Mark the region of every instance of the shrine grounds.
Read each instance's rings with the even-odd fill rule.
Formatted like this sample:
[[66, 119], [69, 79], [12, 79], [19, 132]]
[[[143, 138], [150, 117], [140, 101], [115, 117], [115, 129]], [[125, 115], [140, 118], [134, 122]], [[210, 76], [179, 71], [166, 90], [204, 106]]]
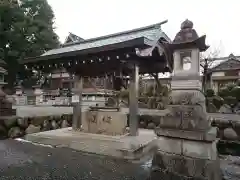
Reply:
[[[151, 159], [140, 163], [130, 163], [123, 160], [119, 160], [102, 156], [84, 153], [65, 148], [57, 148], [40, 146], [25, 142], [19, 142], [15, 140], [5, 140], [0, 142], [0, 180], [36, 180], [40, 179], [49, 180], [55, 179], [64, 180], [72, 179], [101, 180], [109, 179], [110, 180], [149, 180], [151, 164]], [[66, 114], [72, 113], [72, 107], [33, 106], [14, 106], [17, 110], [17, 116], [46, 116]], [[240, 179], [239, 168], [240, 161], [239, 157], [229, 156], [221, 156], [221, 169], [225, 180], [226, 179], [236, 180]], [[83, 110], [89, 106], [85, 105]]]
[[[49, 180], [55, 179], [64, 180], [78, 179], [95, 180], [106, 180], [104, 179], [113, 180], [149, 180], [151, 164], [151, 160], [147, 160], [142, 162], [134, 163], [127, 162], [123, 160], [120, 160], [97, 155], [89, 154], [84, 153], [65, 148], [57, 148], [46, 146], [35, 145], [27, 142], [22, 142], [8, 139], [10, 140], [4, 140], [0, 142], [0, 180], [36, 180], [40, 179]], [[69, 113], [73, 112], [71, 107], [27, 106], [16, 106], [13, 108], [17, 108], [17, 115], [20, 116], [56, 115], [65, 113]], [[221, 156], [221, 169], [225, 179], [237, 180], [240, 179], [239, 168], [240, 161], [239, 157], [229, 156]]]

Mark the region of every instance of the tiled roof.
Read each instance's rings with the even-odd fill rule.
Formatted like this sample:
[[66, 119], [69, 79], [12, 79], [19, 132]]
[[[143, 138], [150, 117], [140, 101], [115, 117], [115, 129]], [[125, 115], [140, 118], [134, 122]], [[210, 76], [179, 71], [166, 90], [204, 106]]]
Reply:
[[240, 69], [240, 58], [239, 56], [235, 56], [232, 54], [231, 53], [228, 57], [216, 58], [215, 57], [216, 62], [218, 59], [218, 61], [222, 60], [219, 64], [209, 70], [209, 72], [218, 71], [234, 70]]
[[70, 32], [65, 41], [63, 45], [62, 46], [63, 48], [66, 44], [71, 43], [84, 41], [84, 39]]
[[156, 40], [156, 38], [160, 39], [161, 37], [168, 41], [171, 41], [169, 37], [161, 30], [161, 26], [162, 23], [151, 25], [149, 26], [131, 30], [110, 35], [89, 39], [75, 43], [73, 43], [65, 44], [64, 47], [59, 48], [48, 51], [41, 56], [46, 56], [55, 54], [59, 54], [67, 52], [79, 51], [91, 48], [95, 48], [103, 46], [108, 45], [119, 43], [143, 37], [152, 41]]

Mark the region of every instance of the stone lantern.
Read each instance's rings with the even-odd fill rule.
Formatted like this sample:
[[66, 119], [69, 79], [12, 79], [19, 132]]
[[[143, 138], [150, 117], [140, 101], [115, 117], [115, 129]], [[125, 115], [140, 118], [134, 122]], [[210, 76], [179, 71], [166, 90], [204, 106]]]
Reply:
[[[174, 65], [172, 80], [172, 89], [190, 89], [201, 90], [202, 86], [200, 74], [200, 52], [204, 51], [209, 47], [205, 44], [205, 40], [206, 36], [202, 36], [199, 38], [196, 31], [193, 28], [193, 24], [190, 20], [185, 20], [181, 25], [181, 29], [177, 34], [174, 39], [172, 44], [169, 46], [173, 53]], [[186, 64], [187, 63], [191, 66], [187, 69], [184, 69], [184, 64]]]
[[7, 98], [5, 93], [3, 92], [2, 87], [2, 86], [6, 84], [4, 80], [4, 77], [7, 73], [7, 71], [2, 67], [5, 66], [5, 62], [2, 60], [0, 60], [0, 118], [3, 117], [8, 117], [16, 115], [16, 110], [14, 109], [12, 109], [12, 105], [10, 101]]
[[[160, 120], [159, 128], [158, 126], [155, 131], [158, 136], [157, 142], [158, 146], [158, 151], [155, 156], [153, 162], [153, 168], [152, 179], [159, 179], [160, 177], [163, 179], [182, 179], [217, 180], [219, 179], [220, 167], [216, 147], [216, 129], [211, 127], [211, 123], [208, 118], [205, 103], [205, 97], [202, 92], [200, 72], [200, 60], [199, 56], [200, 52], [205, 51], [208, 47], [205, 43], [206, 36], [199, 37], [193, 27], [193, 23], [186, 19], [181, 25], [181, 29], [177, 34], [175, 38], [171, 44], [168, 44], [168, 48], [172, 51], [174, 62], [174, 66], [171, 85], [172, 91], [170, 97], [170, 102], [167, 115]], [[184, 65], [185, 61], [191, 65], [188, 69], [184, 69]]]
[[7, 71], [2, 67], [5, 66], [5, 62], [2, 60], [0, 60], [0, 94], [1, 98], [3, 96], [5, 96], [5, 94], [2, 90], [2, 86], [6, 84], [4, 80], [4, 77], [7, 73]]

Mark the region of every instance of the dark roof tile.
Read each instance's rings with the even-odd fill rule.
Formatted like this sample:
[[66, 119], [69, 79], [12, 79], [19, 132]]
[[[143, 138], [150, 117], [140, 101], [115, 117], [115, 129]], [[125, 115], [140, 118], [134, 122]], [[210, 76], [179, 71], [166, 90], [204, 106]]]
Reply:
[[[214, 67], [209, 70], [209, 72], [220, 71], [235, 70], [239, 69], [240, 71], [240, 59], [236, 56], [235, 56], [232, 54], [230, 54], [229, 57], [225, 58], [227, 57], [224, 57], [222, 58], [223, 60], [221, 63]], [[221, 58], [218, 58], [219, 61]]]

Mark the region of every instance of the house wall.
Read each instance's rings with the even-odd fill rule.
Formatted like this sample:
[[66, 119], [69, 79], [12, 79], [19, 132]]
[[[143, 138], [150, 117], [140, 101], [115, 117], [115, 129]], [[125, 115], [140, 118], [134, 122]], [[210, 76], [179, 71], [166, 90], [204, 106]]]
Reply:
[[215, 93], [219, 92], [219, 91], [221, 88], [226, 86], [227, 84], [236, 83], [237, 80], [240, 79], [240, 70], [234, 70], [230, 71], [232, 70], [228, 71], [214, 72], [212, 74], [212, 88], [215, 92]]
[[225, 76], [225, 72], [213, 72], [212, 75], [212, 77], [218, 77]]

